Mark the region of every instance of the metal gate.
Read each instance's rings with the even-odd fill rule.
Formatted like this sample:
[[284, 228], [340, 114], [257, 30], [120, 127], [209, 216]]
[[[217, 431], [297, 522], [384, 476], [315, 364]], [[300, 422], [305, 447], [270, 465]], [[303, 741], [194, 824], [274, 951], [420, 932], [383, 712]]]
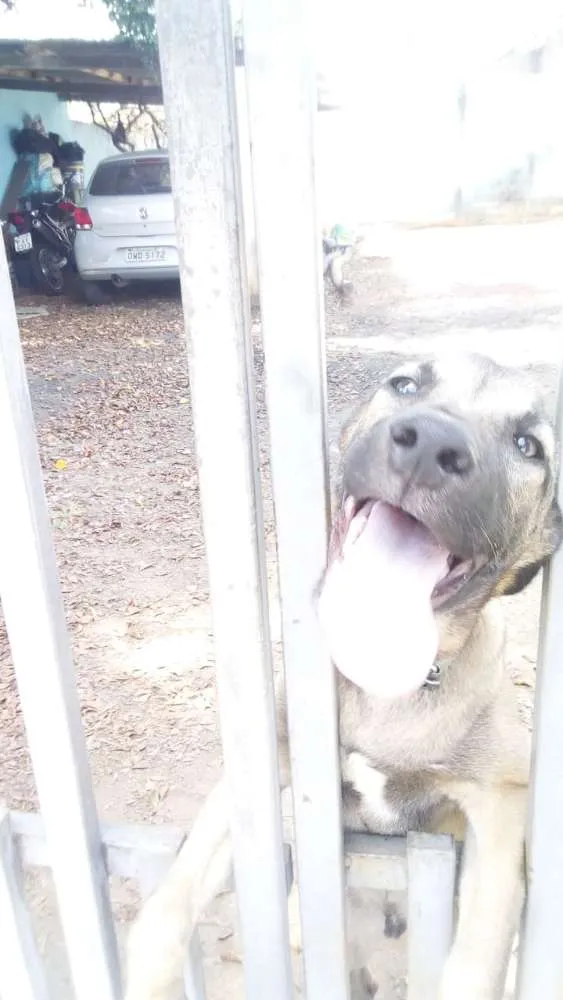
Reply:
[[[310, 598], [325, 560], [328, 507], [324, 345], [318, 233], [315, 216], [313, 142], [315, 87], [307, 5], [301, 0], [243, 0], [246, 80], [276, 520], [295, 817], [295, 866], [298, 872], [307, 1000], [346, 1000], [349, 994], [344, 927], [344, 885], [409, 890], [409, 1000], [436, 1000], [438, 977], [451, 940], [456, 856], [450, 838], [415, 834], [406, 839], [351, 836], [342, 844], [335, 691], [332, 671], [321, 650]], [[239, 908], [244, 940], [247, 1000], [289, 1000], [293, 995], [287, 921], [287, 855], [282, 836], [258, 457], [256, 437], [232, 35], [228, 0], [161, 0], [157, 17], [169, 132], [204, 522], [214, 619], [220, 709], [227, 778], [235, 804], [231, 818]], [[49, 866], [53, 872], [76, 996], [81, 1000], [117, 1000], [121, 995], [119, 961], [107, 890], [107, 874], [138, 878], [147, 893], [170, 864], [184, 837], [180, 831], [138, 827], [100, 827], [96, 815], [9, 275], [4, 251], [0, 248], [0, 467], [11, 471], [0, 500], [1, 593], [40, 801], [41, 815], [0, 813], [0, 993], [4, 1000], [45, 1000], [49, 994], [22, 889], [22, 865]], [[563, 594], [563, 553], [546, 573], [527, 860], [528, 896], [520, 966], [519, 1000], [560, 1000], [563, 964], [558, 915], [563, 894], [563, 683], [563, 617], [556, 607]], [[204, 1000], [205, 984], [195, 939], [186, 966], [190, 1000]], [[284, 236], [294, 219], [300, 234], [288, 250]], [[225, 480], [229, 485], [229, 519], [223, 517]]]

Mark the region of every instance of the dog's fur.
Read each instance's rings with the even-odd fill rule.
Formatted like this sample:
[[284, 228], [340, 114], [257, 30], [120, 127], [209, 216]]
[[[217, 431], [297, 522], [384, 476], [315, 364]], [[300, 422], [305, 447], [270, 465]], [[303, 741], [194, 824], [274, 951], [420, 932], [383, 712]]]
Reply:
[[[383, 363], [370, 398], [360, 406], [341, 432], [341, 479], [336, 490], [338, 510], [345, 496], [379, 499], [402, 508], [426, 525], [450, 552], [475, 560], [475, 571], [436, 613], [440, 639], [441, 684], [395, 701], [377, 700], [338, 675], [344, 825], [347, 829], [401, 835], [412, 829], [447, 830], [463, 815], [473, 835], [466, 840], [456, 936], [443, 975], [439, 1000], [499, 1000], [523, 899], [523, 852], [530, 737], [518, 714], [515, 693], [504, 668], [504, 631], [498, 598], [524, 588], [558, 547], [561, 539], [561, 517], [555, 500], [556, 454], [551, 407], [535, 370], [505, 369], [482, 357], [412, 359], [391, 374]], [[209, 797], [167, 877], [144, 908], [130, 936], [127, 1000], [164, 1000], [181, 969], [188, 939], [203, 909], [227, 881], [231, 864], [226, 793], [222, 782]], [[407, 479], [390, 459], [389, 426], [398, 414], [451, 424], [467, 443], [474, 461], [470, 475], [445, 475], [437, 482], [426, 481], [416, 468]], [[281, 783], [285, 787], [290, 781], [284, 705], [280, 701]], [[523, 455], [516, 442], [531, 434], [541, 447], [537, 455]], [[399, 394], [405, 383], [396, 379], [413, 379], [413, 394]], [[334, 518], [333, 547], [338, 543], [339, 517]]]

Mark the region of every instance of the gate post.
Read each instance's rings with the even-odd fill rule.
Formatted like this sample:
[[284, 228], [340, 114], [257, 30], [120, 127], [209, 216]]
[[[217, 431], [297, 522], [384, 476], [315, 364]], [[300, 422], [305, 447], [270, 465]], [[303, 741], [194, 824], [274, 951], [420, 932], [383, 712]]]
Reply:
[[[533, 738], [532, 768], [529, 795], [526, 863], [527, 867], [527, 899], [519, 952], [517, 1000], [560, 1000], [563, 995], [563, 949], [561, 945], [563, 893], [563, 547], [553, 557], [544, 571]], [[563, 370], [560, 379], [557, 421], [557, 435], [561, 455], [563, 448]], [[563, 479], [560, 456], [558, 503], [563, 511]]]
[[230, 797], [230, 821], [234, 852], [235, 876], [245, 958], [247, 1000], [290, 1000], [292, 987], [267, 588], [249, 311], [235, 93], [233, 37], [228, 0], [160, 0], [157, 11], [159, 43], [169, 137], [184, 314], [187, 335], [202, 514], [209, 572], [225, 774]]

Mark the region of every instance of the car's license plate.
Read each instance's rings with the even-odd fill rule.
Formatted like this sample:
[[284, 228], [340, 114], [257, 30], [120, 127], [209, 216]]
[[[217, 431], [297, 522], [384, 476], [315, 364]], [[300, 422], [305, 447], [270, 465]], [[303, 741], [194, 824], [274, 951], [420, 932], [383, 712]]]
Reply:
[[165, 261], [167, 255], [166, 248], [158, 247], [150, 248], [130, 248], [126, 250], [126, 258], [128, 263], [152, 263]]
[[14, 236], [14, 251], [17, 253], [29, 252], [32, 248], [32, 237], [30, 233], [19, 234]]

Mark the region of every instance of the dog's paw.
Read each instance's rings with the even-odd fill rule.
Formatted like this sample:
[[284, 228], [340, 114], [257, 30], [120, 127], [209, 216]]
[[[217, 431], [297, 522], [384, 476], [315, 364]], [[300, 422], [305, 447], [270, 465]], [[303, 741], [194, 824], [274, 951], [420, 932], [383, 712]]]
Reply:
[[396, 904], [392, 903], [386, 903], [384, 907], [384, 933], [385, 937], [396, 939], [400, 938], [405, 932], [407, 928], [407, 924], [406, 920], [399, 910]]
[[487, 988], [481, 989], [478, 984], [475, 987], [467, 983], [445, 988], [441, 988], [439, 993], [438, 1000], [499, 1000], [498, 995], [492, 992]]
[[448, 961], [445, 967], [438, 998], [438, 1000], [498, 1000], [496, 986], [484, 981], [483, 977], [475, 967], [475, 963], [468, 963], [459, 961]]
[[378, 993], [379, 987], [368, 967], [363, 967], [351, 971], [350, 978], [351, 1000], [373, 1000]]

